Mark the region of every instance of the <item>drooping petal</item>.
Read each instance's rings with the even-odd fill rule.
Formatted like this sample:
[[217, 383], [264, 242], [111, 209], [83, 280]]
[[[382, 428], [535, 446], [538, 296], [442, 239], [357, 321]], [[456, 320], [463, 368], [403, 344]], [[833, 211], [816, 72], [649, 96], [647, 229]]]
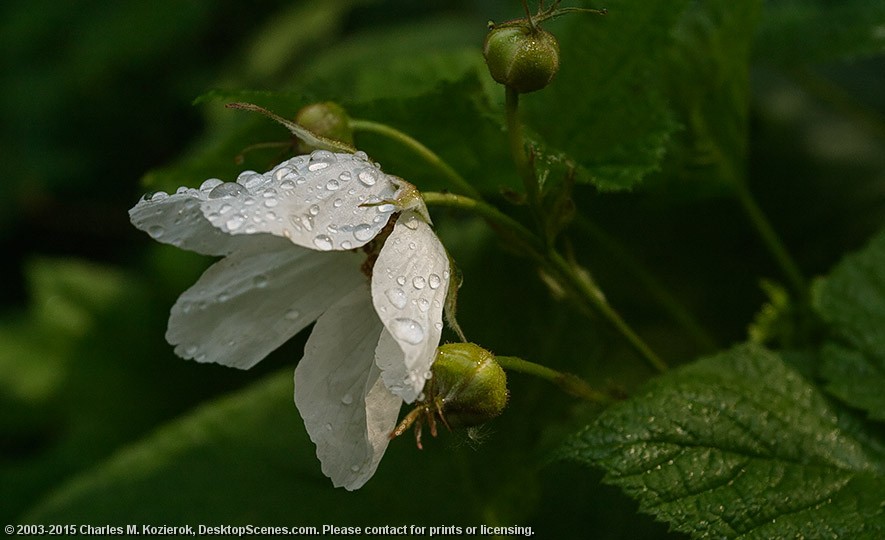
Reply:
[[395, 208], [392, 204], [380, 204], [385, 200], [392, 200], [397, 190], [394, 180], [368, 161], [364, 153], [346, 154], [318, 150], [310, 154], [289, 159], [263, 174], [248, 171], [241, 173], [236, 183], [226, 183], [215, 186], [201, 207], [205, 216], [214, 226], [231, 235], [250, 234], [264, 232], [287, 238], [297, 245], [317, 250], [348, 250], [360, 247], [376, 236], [386, 224]]
[[[375, 309], [384, 324], [389, 337], [382, 336], [379, 341], [376, 363], [382, 370], [382, 377], [390, 390], [407, 402], [412, 403], [421, 392], [434, 359], [443, 326], [442, 313], [449, 280], [449, 260], [445, 249], [429, 225], [415, 211], [402, 214], [380, 252], [374, 266], [372, 278], [372, 296]], [[395, 355], [388, 338], [393, 338], [402, 355]]]
[[381, 380], [379, 371], [374, 362], [374, 350], [382, 325], [374, 313], [368, 287], [360, 284], [319, 318], [305, 347], [305, 353], [295, 371], [295, 401], [311, 439], [317, 445], [317, 456], [322, 464], [322, 471], [331, 478], [335, 486], [353, 490], [358, 489], [373, 475], [389, 441], [389, 434], [395, 427], [402, 400], [389, 392]]
[[248, 369], [316, 319], [327, 308], [366, 279], [359, 269], [363, 258], [355, 252], [319, 253], [296, 246], [284, 240], [268, 235], [256, 235], [251, 243], [210, 267], [193, 286], [181, 295], [171, 311], [166, 338], [182, 358]]
[[[144, 196], [129, 212], [131, 222], [138, 228], [146, 232], [153, 238], [161, 242], [206, 255], [220, 256], [230, 254], [244, 244], [245, 237], [234, 237], [213, 226], [206, 218], [200, 207], [207, 201], [210, 189], [203, 190], [186, 188], [181, 188], [178, 192], [170, 195], [164, 192], [159, 192]], [[203, 185], [212, 186], [220, 184], [220, 180], [209, 180]]]

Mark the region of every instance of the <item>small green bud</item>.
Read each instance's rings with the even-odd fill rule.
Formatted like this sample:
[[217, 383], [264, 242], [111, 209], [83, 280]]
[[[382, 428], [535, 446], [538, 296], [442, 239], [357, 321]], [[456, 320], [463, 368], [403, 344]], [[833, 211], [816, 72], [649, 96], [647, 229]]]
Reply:
[[[349, 118], [344, 108], [333, 102], [323, 102], [308, 105], [299, 110], [295, 117], [295, 122], [315, 134], [327, 139], [343, 142], [351, 146], [353, 145], [353, 132], [349, 124]], [[296, 147], [299, 153], [308, 153], [317, 148], [298, 140]]]
[[542, 89], [548, 85], [559, 70], [559, 47], [556, 38], [550, 33], [526, 21], [522, 23], [492, 28], [485, 40], [483, 52], [488, 68], [494, 80], [521, 93], [527, 93]]
[[413, 410], [409, 412], [391, 434], [391, 438], [397, 437], [414, 425], [417, 445], [421, 448], [422, 425], [426, 421], [433, 436], [437, 434], [436, 422], [438, 418], [448, 428], [479, 426], [501, 414], [507, 403], [508, 395], [505, 373], [490, 352], [472, 343], [455, 343], [440, 346], [431, 370], [432, 376], [425, 386], [424, 392]]
[[482, 424], [500, 415], [507, 403], [508, 393], [505, 373], [490, 352], [472, 343], [453, 343], [440, 346], [432, 370], [433, 376], [428, 386], [428, 392], [433, 399], [438, 399], [444, 421], [451, 427], [468, 427]]

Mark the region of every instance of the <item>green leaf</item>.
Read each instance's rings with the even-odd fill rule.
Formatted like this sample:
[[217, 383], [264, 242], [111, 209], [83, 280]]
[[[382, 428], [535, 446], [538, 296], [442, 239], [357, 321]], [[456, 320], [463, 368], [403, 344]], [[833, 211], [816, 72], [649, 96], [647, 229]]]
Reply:
[[658, 169], [669, 139], [678, 126], [665, 98], [661, 69], [661, 60], [671, 32], [686, 2], [625, 0], [607, 6], [610, 12], [604, 17], [583, 14], [569, 15], [549, 24], [548, 29], [559, 39], [561, 68], [554, 82], [542, 91], [524, 96], [521, 102], [524, 106], [526, 121], [553, 153], [564, 152], [590, 173], [577, 176], [578, 181], [591, 181], [602, 190], [620, 190], [633, 188], [648, 174]]
[[885, 231], [882, 231], [862, 251], [848, 256], [834, 269], [830, 276], [816, 283], [813, 291], [814, 305], [821, 317], [830, 325], [834, 340], [822, 350], [821, 374], [828, 382], [827, 390], [852, 405], [866, 410], [872, 419], [885, 420], [885, 324]]
[[868, 55], [881, 54], [885, 49], [882, 29], [885, 22], [885, 6], [882, 2], [867, 0], [843, 0], [839, 2], [831, 2], [824, 0], [778, 0], [766, 2], [764, 16], [758, 32], [754, 53], [757, 59], [767, 62], [788, 65], [817, 62]]
[[732, 538], [882, 538], [885, 533], [885, 463], [880, 449], [874, 450], [809, 382], [786, 365], [777, 354], [749, 344], [700, 361], [660, 378], [642, 393], [606, 411], [595, 423], [579, 433], [565, 448], [564, 456], [601, 467], [607, 472], [606, 481], [621, 487], [627, 494], [639, 500], [641, 510], [670, 523], [672, 528], [699, 538], [715, 537]]

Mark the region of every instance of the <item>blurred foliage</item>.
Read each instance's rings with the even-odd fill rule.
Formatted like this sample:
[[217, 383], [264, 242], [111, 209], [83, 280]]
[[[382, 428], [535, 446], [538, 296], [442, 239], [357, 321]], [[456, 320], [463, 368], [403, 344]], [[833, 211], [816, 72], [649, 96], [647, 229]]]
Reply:
[[[469, 338], [497, 353], [516, 355], [577, 374], [615, 395], [637, 394], [609, 411], [576, 402], [540, 381], [512, 373], [510, 407], [476, 439], [444, 432], [418, 453], [408, 439], [393, 441], [375, 477], [358, 493], [335, 491], [322, 473], [291, 399], [291, 374], [306, 336], [301, 334], [248, 373], [180, 361], [163, 339], [169, 307], [211, 261], [156, 244], [130, 226], [125, 213], [143, 191], [198, 185], [208, 177], [232, 180], [241, 169], [267, 170], [287, 155], [276, 149], [254, 150], [235, 160], [249, 144], [289, 140], [286, 130], [263, 118], [222, 108], [230, 100], [251, 101], [289, 117], [312, 100], [337, 100], [353, 117], [383, 122], [412, 135], [444, 158], [498, 207], [529, 222], [525, 208], [511, 203], [520, 186], [503, 131], [503, 92], [485, 72], [480, 49], [487, 23], [521, 16], [520, 2], [480, 1], [172, 2], [58, 2], [9, 0], [0, 7], [0, 142], [6, 168], [0, 188], [0, 240], [4, 248], [0, 324], [0, 508], [4, 523], [98, 522], [303, 524], [318, 523], [529, 524], [543, 537], [654, 538], [681, 537], [637, 510], [643, 507], [688, 534], [736, 534], [706, 515], [673, 469], [653, 470], [647, 481], [626, 477], [617, 437], [648, 432], [647, 415], [702, 428], [717, 419], [681, 412], [672, 402], [730, 386], [743, 400], [760, 400], [749, 416], [789, 418], [797, 431], [811, 419], [834, 419], [833, 438], [872, 451], [838, 472], [830, 465], [840, 454], [821, 449], [821, 463], [791, 462], [787, 451], [814, 431], [771, 433], [772, 422], [747, 430], [782, 474], [821, 480], [806, 495], [835, 501], [813, 519], [827, 519], [847, 537], [873, 537], [842, 514], [865, 515], [870, 529], [881, 523], [881, 386], [882, 236], [853, 256], [885, 224], [884, 7], [874, 0], [711, 2], [611, 0], [608, 16], [570, 15], [544, 24], [561, 41], [563, 69], [548, 89], [522, 97], [523, 112], [541, 169], [553, 186], [574, 166], [576, 219], [562, 243], [572, 258], [589, 269], [611, 303], [673, 366], [746, 340], [749, 323], [754, 337], [779, 351], [748, 345], [693, 364], [642, 387], [652, 374], [607, 326], [564, 303], [524, 257], [502, 244], [483, 221], [454, 210], [431, 209], [439, 234], [465, 275], [458, 316]], [[749, 187], [807, 276], [831, 274], [815, 286], [812, 331], [790, 335], [801, 322], [779, 281], [784, 279], [732, 196], [738, 184]], [[376, 134], [359, 132], [355, 142], [388, 170], [430, 191], [451, 187], [409, 151]], [[600, 467], [640, 502], [603, 483], [597, 470], [551, 460], [565, 440], [587, 444], [570, 455]], [[712, 441], [715, 451], [704, 457], [687, 448], [683, 459], [716, 464], [730, 457], [738, 431]], [[804, 486], [786, 481], [770, 497], [794, 497]], [[764, 398], [768, 395], [806, 395], [809, 406]], [[747, 458], [751, 476], [763, 474], [756, 454]], [[710, 505], [740, 502], [718, 493]], [[642, 492], [656, 481], [661, 493]]]

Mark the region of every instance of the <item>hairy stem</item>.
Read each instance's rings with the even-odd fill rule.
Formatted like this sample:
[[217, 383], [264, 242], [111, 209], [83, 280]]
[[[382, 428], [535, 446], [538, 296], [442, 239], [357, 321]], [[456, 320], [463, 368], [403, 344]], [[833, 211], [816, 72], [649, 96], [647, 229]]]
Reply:
[[554, 384], [566, 393], [592, 403], [605, 404], [613, 403], [614, 399], [603, 392], [593, 389], [586, 381], [571, 373], [560, 372], [545, 366], [531, 362], [515, 356], [496, 356], [496, 360], [505, 370], [519, 372], [546, 380]]

